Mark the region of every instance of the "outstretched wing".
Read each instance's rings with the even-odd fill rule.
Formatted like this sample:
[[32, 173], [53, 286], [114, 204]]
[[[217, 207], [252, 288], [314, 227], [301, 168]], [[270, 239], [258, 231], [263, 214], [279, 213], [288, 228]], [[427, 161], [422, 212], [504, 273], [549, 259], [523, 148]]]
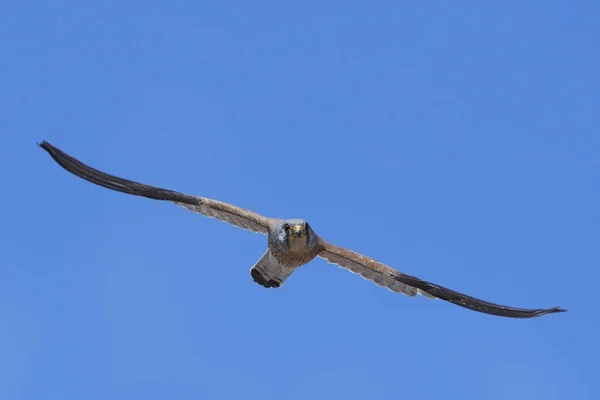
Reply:
[[336, 246], [322, 240], [323, 249], [319, 256], [330, 262], [338, 265], [362, 276], [374, 282], [378, 285], [386, 287], [390, 290], [412, 296], [421, 294], [427, 297], [441, 299], [469, 309], [488, 314], [506, 317], [519, 318], [527, 318], [538, 317], [546, 314], [567, 311], [558, 307], [543, 309], [526, 309], [504, 306], [484, 301], [400, 272], [385, 265], [353, 251]]
[[40, 145], [63, 168], [77, 176], [95, 184], [117, 191], [158, 200], [164, 200], [173, 202], [190, 210], [231, 224], [251, 231], [264, 234], [268, 233], [269, 219], [256, 213], [230, 204], [202, 197], [189, 195], [174, 191], [151, 186], [117, 177], [92, 168], [43, 140]]

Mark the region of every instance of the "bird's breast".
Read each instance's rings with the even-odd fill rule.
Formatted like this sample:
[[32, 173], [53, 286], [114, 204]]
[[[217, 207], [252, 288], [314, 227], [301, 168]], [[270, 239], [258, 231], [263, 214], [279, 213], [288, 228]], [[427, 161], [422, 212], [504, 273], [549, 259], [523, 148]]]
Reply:
[[288, 253], [297, 255], [298, 256], [302, 256], [306, 254], [307, 252], [306, 242], [302, 240], [290, 240], [289, 246], [287, 250]]
[[271, 249], [272, 254], [276, 258], [278, 262], [287, 267], [292, 268], [296, 268], [301, 266], [307, 263], [313, 259], [316, 255], [308, 249], [303, 245], [298, 245], [294, 243], [290, 243], [290, 246], [286, 249]]

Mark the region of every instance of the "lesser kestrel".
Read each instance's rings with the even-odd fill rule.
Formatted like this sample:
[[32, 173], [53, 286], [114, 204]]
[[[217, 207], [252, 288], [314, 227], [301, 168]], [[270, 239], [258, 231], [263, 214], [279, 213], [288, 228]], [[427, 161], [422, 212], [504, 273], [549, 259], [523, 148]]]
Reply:
[[438, 298], [475, 311], [500, 316], [518, 318], [529, 318], [566, 311], [558, 307], [543, 309], [525, 309], [499, 305], [478, 299], [403, 273], [370, 258], [350, 250], [331, 244], [316, 234], [311, 225], [301, 219], [283, 219], [269, 218], [239, 207], [219, 201], [151, 186], [107, 174], [86, 165], [47, 142], [43, 141], [40, 145], [62, 167], [73, 174], [98, 185], [117, 191], [158, 200], [171, 201], [192, 211], [227, 222], [233, 225], [255, 232], [268, 235], [268, 249], [250, 270], [253, 280], [266, 288], [280, 288], [296, 269], [319, 257], [348, 270], [392, 291], [413, 297], [419, 294], [429, 298]]

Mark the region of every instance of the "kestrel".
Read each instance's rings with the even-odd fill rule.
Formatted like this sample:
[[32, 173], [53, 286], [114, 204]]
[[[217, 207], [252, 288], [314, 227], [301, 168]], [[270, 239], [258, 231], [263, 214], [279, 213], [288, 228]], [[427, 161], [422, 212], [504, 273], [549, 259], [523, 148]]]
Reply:
[[359, 253], [331, 244], [316, 234], [311, 225], [301, 219], [284, 219], [268, 218], [251, 211], [220, 201], [151, 186], [110, 175], [88, 166], [45, 141], [39, 144], [62, 167], [73, 174], [95, 184], [117, 191], [158, 200], [170, 201], [198, 213], [227, 222], [238, 227], [268, 236], [268, 248], [261, 258], [251, 267], [250, 272], [254, 281], [266, 288], [280, 288], [296, 269], [308, 263], [316, 257], [322, 258], [392, 291], [413, 297], [419, 294], [429, 298], [441, 299], [475, 311], [498, 316], [517, 318], [529, 318], [566, 311], [558, 307], [543, 309], [525, 309], [499, 305], [478, 299], [403, 273]]

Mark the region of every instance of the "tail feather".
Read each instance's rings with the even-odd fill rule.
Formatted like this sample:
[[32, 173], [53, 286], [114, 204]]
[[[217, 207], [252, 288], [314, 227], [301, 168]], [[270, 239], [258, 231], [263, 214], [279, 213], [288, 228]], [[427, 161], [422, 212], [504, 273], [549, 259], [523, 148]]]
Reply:
[[268, 249], [263, 256], [256, 263], [251, 269], [251, 275], [254, 281], [267, 288], [279, 288], [291, 274], [294, 269], [281, 265], [275, 258]]

